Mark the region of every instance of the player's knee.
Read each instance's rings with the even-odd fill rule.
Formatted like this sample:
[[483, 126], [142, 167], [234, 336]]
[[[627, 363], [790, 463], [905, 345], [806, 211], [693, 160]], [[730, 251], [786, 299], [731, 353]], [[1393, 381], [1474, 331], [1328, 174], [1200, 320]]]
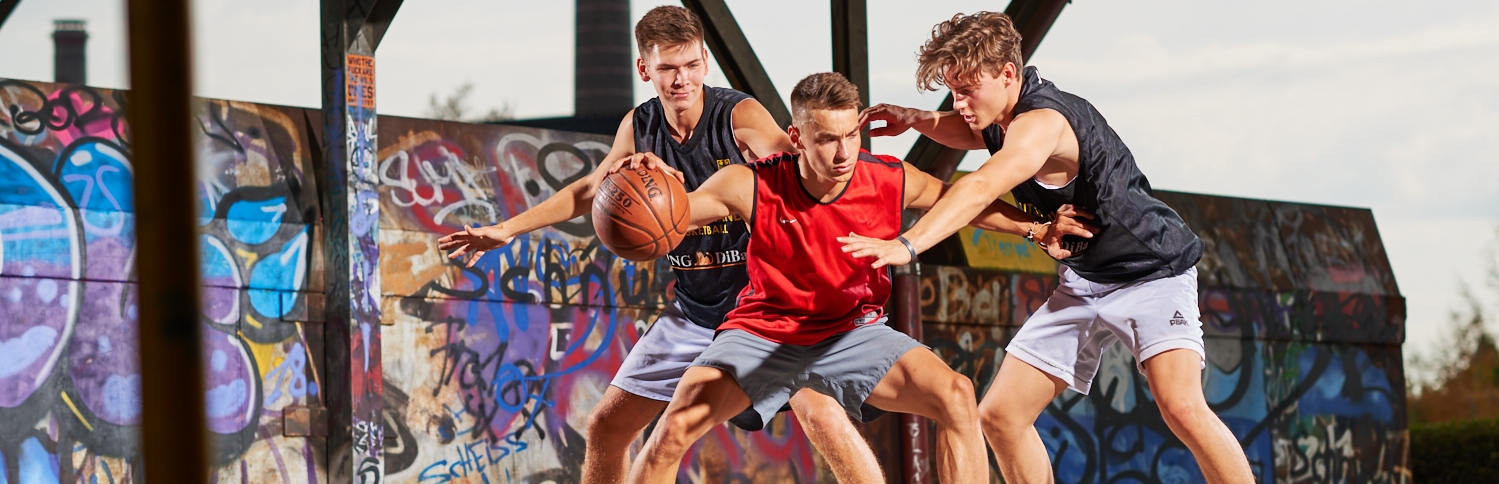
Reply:
[[590, 449], [597, 447], [601, 450], [606, 450], [613, 447], [625, 447], [636, 438], [641, 430], [625, 423], [628, 419], [620, 418], [612, 412], [596, 407], [589, 413], [586, 425], [586, 435]]
[[1189, 396], [1181, 396], [1162, 398], [1158, 396], [1157, 403], [1164, 419], [1172, 428], [1189, 429], [1195, 427], [1207, 418], [1214, 417], [1211, 411], [1202, 399]]
[[663, 415], [654, 429], [652, 438], [657, 440], [657, 450], [668, 456], [679, 456], [685, 454], [689, 447], [696, 441], [698, 436], [697, 427], [702, 424], [701, 419], [689, 416], [687, 412], [677, 412]]
[[998, 398], [987, 398], [978, 405], [979, 421], [984, 432], [989, 435], [996, 435], [1002, 437], [1018, 435], [1034, 424], [1033, 421], [1016, 412], [1013, 405], [1007, 405]]
[[976, 417], [976, 401], [972, 382], [965, 376], [950, 370], [938, 387], [938, 397], [936, 401], [940, 406], [937, 410], [940, 419], [945, 420], [949, 423], [966, 421], [971, 423]]

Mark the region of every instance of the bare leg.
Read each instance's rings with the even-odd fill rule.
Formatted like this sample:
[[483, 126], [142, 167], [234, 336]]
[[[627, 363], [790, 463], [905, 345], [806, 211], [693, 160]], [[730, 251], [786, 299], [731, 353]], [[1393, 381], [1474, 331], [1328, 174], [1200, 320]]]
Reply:
[[790, 399], [790, 404], [813, 446], [825, 457], [838, 482], [845, 484], [863, 483], [876, 484], [885, 482], [880, 466], [865, 440], [851, 421], [847, 413], [837, 401], [830, 397], [809, 389], [802, 389]]
[[999, 372], [979, 407], [982, 427], [998, 463], [1005, 482], [1019, 484], [1052, 482], [1053, 476], [1049, 455], [1034, 425], [1046, 405], [1068, 387], [1066, 383], [1011, 355], [1006, 355]]
[[612, 385], [607, 388], [603, 397], [589, 414], [587, 422], [585, 456], [581, 481], [586, 484], [622, 483], [629, 470], [628, 448], [652, 420], [666, 407], [668, 403], [632, 394]]
[[952, 370], [932, 352], [924, 348], [916, 348], [905, 353], [878, 384], [866, 401], [870, 404], [889, 411], [917, 414], [934, 420], [938, 425], [937, 448], [939, 478], [944, 482], [959, 483], [988, 483], [989, 477], [978, 419], [972, 382], [966, 377]]
[[749, 407], [750, 400], [730, 375], [716, 368], [695, 366], [688, 369], [679, 382], [672, 399], [630, 471], [629, 482], [644, 484], [672, 484], [680, 462], [690, 446], [715, 426], [724, 422]]
[[1211, 483], [1254, 483], [1254, 478], [1242, 448], [1236, 438], [1207, 405], [1201, 384], [1201, 358], [1195, 351], [1178, 349], [1164, 352], [1145, 361], [1143, 366], [1153, 394], [1165, 421], [1174, 434], [1184, 442], [1197, 460], [1205, 478]]

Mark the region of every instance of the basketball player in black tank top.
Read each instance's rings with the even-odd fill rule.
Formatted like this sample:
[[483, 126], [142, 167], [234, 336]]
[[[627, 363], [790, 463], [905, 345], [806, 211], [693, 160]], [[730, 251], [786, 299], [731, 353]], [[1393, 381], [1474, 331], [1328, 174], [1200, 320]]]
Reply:
[[[468, 255], [470, 265], [488, 251], [508, 243], [516, 236], [584, 215], [590, 208], [598, 185], [609, 172], [623, 164], [639, 162], [657, 166], [641, 153], [652, 152], [667, 163], [663, 169], [677, 174], [691, 191], [723, 165], [794, 149], [788, 137], [759, 102], [737, 91], [702, 86], [707, 59], [701, 23], [691, 12], [680, 7], [662, 6], [649, 11], [636, 25], [636, 39], [642, 57], [636, 61], [638, 74], [655, 88], [658, 96], [624, 116], [610, 152], [591, 175], [569, 185], [542, 203], [495, 226], [470, 228], [441, 238], [438, 248], [452, 251], [453, 259]], [[691, 235], [661, 263], [672, 263], [677, 279], [677, 297], [631, 351], [604, 396], [590, 413], [586, 431], [587, 443], [582, 479], [584, 483], [623, 482], [628, 471], [628, 447], [667, 405], [677, 381], [697, 355], [712, 342], [713, 333], [747, 282], [742, 256], [748, 236], [743, 222], [735, 219], [713, 224]], [[839, 482], [884, 483], [877, 460], [842, 408], [832, 397], [804, 390], [791, 399], [791, 406], [814, 446], [826, 458]]]
[[[1021, 70], [1020, 37], [1007, 15], [982, 11], [970, 16], [959, 15], [937, 26], [919, 56], [918, 84], [925, 88], [944, 83], [954, 94], [954, 112], [939, 113], [877, 104], [865, 112], [866, 121], [883, 120], [887, 126], [870, 131], [872, 136], [895, 135], [912, 127], [945, 146], [968, 150], [988, 148], [992, 156], [981, 168], [959, 180], [903, 238], [889, 241], [845, 236], [845, 251], [873, 258], [876, 265], [908, 263], [918, 253], [946, 239], [1006, 192], [1013, 192], [1020, 207], [1036, 217], [1035, 222], [1014, 224], [1003, 231], [1028, 237], [1059, 261], [1060, 286], [1012, 339], [1000, 371], [980, 405], [981, 422], [1007, 483], [1049, 482], [1053, 478], [1047, 452], [1033, 424], [1046, 405], [1067, 388], [1087, 394], [1103, 350], [1117, 340], [1132, 352], [1171, 431], [1193, 452], [1208, 482], [1253, 482], [1253, 476], [1238, 440], [1207, 406], [1201, 385], [1204, 351], [1198, 313], [1195, 264], [1201, 256], [1202, 244], [1175, 212], [1151, 196], [1151, 188], [1122, 141], [1090, 103], [1043, 80], [1033, 66]], [[1080, 224], [1071, 217], [1091, 219], [1092, 224]]]

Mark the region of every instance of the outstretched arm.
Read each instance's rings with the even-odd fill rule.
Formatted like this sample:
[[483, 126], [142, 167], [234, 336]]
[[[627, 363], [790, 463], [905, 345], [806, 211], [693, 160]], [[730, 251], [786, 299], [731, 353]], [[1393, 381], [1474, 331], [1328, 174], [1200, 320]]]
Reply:
[[886, 126], [870, 129], [870, 136], [874, 137], [899, 135], [909, 129], [915, 129], [922, 134], [947, 147], [965, 150], [985, 149], [985, 145], [979, 133], [973, 130], [956, 111], [927, 111], [887, 104], [879, 104], [866, 109], [862, 114], [862, 125], [874, 121], [884, 121]]
[[696, 229], [732, 215], [738, 215], [746, 220], [750, 218], [753, 204], [754, 178], [753, 170], [746, 165], [728, 165], [719, 170], [695, 190], [688, 193], [690, 204], [689, 215], [691, 222], [690, 229]]
[[592, 173], [564, 187], [551, 197], [518, 215], [493, 226], [468, 227], [439, 239], [438, 249], [452, 252], [448, 257], [457, 259], [469, 254], [467, 265], [471, 266], [488, 251], [509, 243], [515, 237], [545, 227], [584, 215], [589, 211], [598, 187], [607, 174], [623, 162], [631, 161], [634, 155], [633, 110], [626, 114], [619, 127], [610, 151]]
[[985, 213], [999, 197], [1039, 171], [1049, 157], [1057, 153], [1060, 147], [1062, 131], [1069, 126], [1060, 114], [1050, 110], [1036, 110], [1016, 117], [1009, 127], [1005, 146], [976, 171], [958, 180], [932, 205], [930, 212], [911, 229], [902, 235], [906, 243], [897, 240], [887, 241], [858, 236], [849, 238], [846, 249], [875, 259], [873, 266], [880, 267], [888, 264], [901, 265], [913, 260], [912, 250], [918, 253], [935, 245]]

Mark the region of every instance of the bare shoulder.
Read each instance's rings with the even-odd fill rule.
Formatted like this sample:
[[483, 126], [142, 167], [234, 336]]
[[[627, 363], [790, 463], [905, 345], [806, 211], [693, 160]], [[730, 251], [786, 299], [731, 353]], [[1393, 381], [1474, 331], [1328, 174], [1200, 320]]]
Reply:
[[1070, 125], [1062, 114], [1052, 109], [1035, 109], [1016, 116], [1006, 131], [1006, 140], [1014, 136], [1035, 133], [1058, 133]]
[[756, 99], [751, 96], [738, 102], [732, 110], [732, 117], [735, 130], [746, 128], [750, 129], [779, 131], [773, 118], [765, 107]]

